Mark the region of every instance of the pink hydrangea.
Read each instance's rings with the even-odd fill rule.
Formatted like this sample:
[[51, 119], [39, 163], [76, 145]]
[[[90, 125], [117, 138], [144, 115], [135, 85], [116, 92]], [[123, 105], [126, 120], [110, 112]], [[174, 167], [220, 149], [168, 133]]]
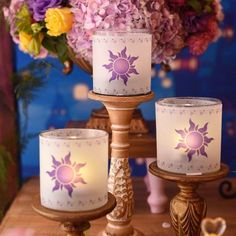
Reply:
[[129, 29], [133, 28], [132, 20], [138, 15], [138, 10], [135, 4], [133, 4], [131, 0], [116, 0], [112, 1], [106, 0], [101, 0], [81, 1], [75, 0], [77, 1], [70, 1], [71, 5], [74, 7], [70, 8], [74, 15], [74, 23], [71, 31], [67, 34], [67, 38], [68, 44], [73, 50], [77, 57], [82, 57], [86, 60], [91, 63], [92, 61], [92, 36], [95, 31], [101, 29]]
[[223, 16], [222, 7], [219, 0], [214, 0], [210, 3], [205, 1], [199, 1], [203, 10], [206, 5], [211, 8], [209, 12], [202, 11], [201, 14], [189, 5], [185, 4], [184, 1], [178, 0], [168, 0], [167, 2], [170, 7], [171, 13], [175, 13], [179, 16], [181, 23], [183, 27], [183, 41], [185, 45], [189, 47], [190, 52], [195, 55], [199, 55], [203, 53], [208, 47], [210, 43], [211, 43], [219, 37], [219, 28], [218, 23], [223, 20]]
[[191, 53], [194, 55], [201, 55], [207, 48], [209, 44], [209, 43], [212, 39], [209, 34], [204, 32], [198, 35], [194, 35], [190, 37], [189, 37], [187, 42]]
[[17, 34], [16, 33], [17, 29], [16, 31], [15, 18], [16, 14], [24, 3], [24, 0], [12, 0], [10, 5], [9, 8], [5, 7], [3, 9], [4, 16], [8, 23], [9, 23], [10, 29], [10, 33], [14, 42], [17, 44], [19, 44], [19, 38]]
[[[106, 29], [119, 30], [148, 29], [152, 34], [153, 38], [152, 59], [153, 63], [167, 62], [175, 57], [177, 53], [185, 47], [189, 47], [191, 53], [198, 55], [204, 52], [210, 43], [214, 41], [219, 35], [219, 30], [218, 23], [223, 20], [224, 15], [222, 11], [221, 0], [215, 0], [211, 1], [199, 0], [201, 8], [200, 11], [186, 2], [188, 0], [68, 0], [68, 6], [74, 15], [74, 20], [72, 28], [66, 35], [68, 45], [73, 51], [77, 58], [83, 58], [92, 64], [92, 36], [95, 31]], [[10, 25], [10, 32], [15, 43], [19, 44], [19, 40], [18, 33], [15, 25], [16, 15], [23, 3], [28, 3], [24, 0], [12, 0], [10, 7], [4, 9], [4, 14]], [[41, 46], [41, 53], [36, 57], [45, 57], [48, 52]], [[61, 0], [53, 0], [53, 2], [61, 2]], [[208, 8], [208, 11], [203, 10]]]
[[[150, 29], [152, 33], [153, 37], [152, 60], [155, 63], [167, 62], [173, 58], [184, 46], [183, 35], [183, 30], [182, 23], [177, 13], [172, 13], [167, 9], [165, 4], [163, 0], [159, 0], [158, 2], [151, 0], [148, 1], [144, 2], [143, 6], [149, 14], [145, 14], [146, 18], [147, 25]], [[156, 7], [153, 9], [149, 9], [153, 5]], [[154, 1], [155, 5], [151, 3]]]
[[141, 28], [149, 29], [153, 35], [153, 62], [156, 63], [167, 61], [172, 58], [182, 49], [184, 45], [182, 37], [183, 31], [180, 19], [177, 14], [173, 14], [169, 12], [164, 0], [142, 0], [138, 1], [126, 0], [115, 0], [111, 1], [107, 0], [92, 0], [88, 2], [76, 0], [74, 1], [71, 0], [72, 10], [74, 14], [74, 23], [71, 31], [67, 35], [68, 43], [75, 53], [77, 57], [82, 57], [89, 62], [92, 63], [92, 36], [95, 31], [101, 29], [127, 30]]
[[214, 18], [213, 17], [208, 19], [206, 29], [205, 27], [205, 32], [200, 33], [192, 35], [188, 38], [187, 42], [191, 53], [195, 55], [200, 55], [205, 52], [211, 42], [217, 37], [219, 32], [218, 30], [218, 26]]

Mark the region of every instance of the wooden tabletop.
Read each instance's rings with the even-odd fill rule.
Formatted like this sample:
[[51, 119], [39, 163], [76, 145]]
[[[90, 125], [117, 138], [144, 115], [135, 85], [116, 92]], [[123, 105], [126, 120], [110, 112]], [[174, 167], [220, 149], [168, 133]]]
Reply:
[[[7, 213], [0, 227], [0, 233], [7, 229], [14, 227], [32, 228], [35, 232], [35, 236], [42, 236], [63, 235], [57, 222], [51, 221], [44, 218], [34, 212], [31, 207], [31, 199], [39, 190], [39, 182], [38, 178], [32, 178], [23, 186], [8, 212]], [[148, 195], [144, 184], [142, 178], [135, 178], [133, 182], [134, 183], [135, 203], [135, 214], [133, 218], [133, 225], [140, 230], [147, 236], [175, 236], [171, 228], [166, 229], [162, 227], [162, 222], [170, 222], [170, 218], [168, 212], [161, 214], [150, 214], [146, 199]], [[224, 200], [218, 195], [218, 189], [219, 181], [203, 184], [199, 189], [199, 193], [201, 196], [205, 196], [208, 206], [208, 210], [207, 217], [223, 217], [227, 222], [227, 229], [224, 236], [236, 236], [236, 199], [230, 200]], [[98, 220], [92, 221], [92, 226], [87, 235], [88, 236], [94, 236], [103, 229], [106, 223], [106, 219], [103, 218]], [[167, 191], [170, 198], [178, 192], [175, 183], [167, 182]], [[236, 185], [236, 180], [232, 180], [235, 187]]]

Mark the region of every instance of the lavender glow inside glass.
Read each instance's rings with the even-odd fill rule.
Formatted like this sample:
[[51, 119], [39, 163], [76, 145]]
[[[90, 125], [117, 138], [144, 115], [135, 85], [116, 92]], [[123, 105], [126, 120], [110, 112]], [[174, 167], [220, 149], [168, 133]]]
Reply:
[[84, 211], [98, 208], [106, 204], [107, 200], [108, 157], [108, 135], [105, 131], [88, 129], [59, 129], [57, 130], [48, 131], [40, 133], [40, 192], [41, 204], [48, 208], [65, 211]]
[[144, 94], [150, 92], [151, 78], [151, 47], [152, 37], [148, 30], [135, 29], [130, 31], [117, 31], [109, 30], [97, 31], [93, 36], [93, 91], [97, 93], [111, 95], [133, 95]]
[[190, 97], [176, 97], [174, 98], [167, 98], [159, 100], [156, 104], [156, 117], [157, 139], [157, 159], [158, 167], [164, 170], [177, 173], [190, 174], [203, 174], [217, 171], [220, 167], [221, 149], [222, 104], [220, 100], [212, 98]]

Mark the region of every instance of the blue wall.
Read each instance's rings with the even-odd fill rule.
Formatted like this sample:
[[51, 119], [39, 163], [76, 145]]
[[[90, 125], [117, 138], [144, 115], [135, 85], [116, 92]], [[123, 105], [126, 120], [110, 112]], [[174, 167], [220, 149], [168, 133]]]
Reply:
[[[236, 154], [235, 150], [236, 142], [236, 45], [235, 36], [230, 35], [236, 28], [236, 11], [235, 0], [224, 0], [223, 3], [225, 12], [224, 31], [223, 37], [216, 43], [210, 46], [207, 52], [199, 58], [194, 57], [183, 51], [177, 58], [172, 66], [174, 70], [167, 74], [160, 70], [159, 66], [156, 66], [152, 83], [152, 88], [156, 95], [153, 101], [140, 105], [145, 119], [155, 119], [154, 103], [158, 98], [170, 96], [203, 96], [216, 97], [222, 99], [224, 106], [222, 156], [224, 162], [230, 164], [232, 170], [236, 170]], [[42, 131], [51, 127], [60, 128], [64, 127], [69, 120], [84, 120], [88, 118], [92, 109], [100, 107], [100, 103], [89, 100], [76, 99], [74, 95], [74, 88], [83, 89], [83, 84], [90, 89], [92, 88], [92, 81], [88, 74], [75, 67], [72, 73], [68, 77], [61, 73], [62, 66], [53, 58], [48, 60], [57, 66], [51, 70], [46, 86], [37, 92], [37, 96], [30, 105], [28, 110], [29, 114], [29, 120], [27, 132], [31, 134], [37, 134]], [[39, 159], [38, 152], [38, 138], [36, 137], [30, 140], [26, 148], [22, 151], [21, 160], [23, 178], [38, 174], [38, 163]], [[15, 48], [16, 69], [19, 70], [33, 60], [28, 55], [24, 54]], [[134, 175], [142, 175], [146, 172], [143, 167], [139, 167], [132, 163]], [[22, 111], [21, 103], [19, 102], [20, 119], [21, 127], [24, 122], [24, 118]]]

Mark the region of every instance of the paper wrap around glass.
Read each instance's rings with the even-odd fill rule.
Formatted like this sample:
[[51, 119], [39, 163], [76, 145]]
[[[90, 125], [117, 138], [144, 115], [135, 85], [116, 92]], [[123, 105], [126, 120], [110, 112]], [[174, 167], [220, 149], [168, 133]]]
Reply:
[[111, 95], [119, 95], [123, 96], [143, 94], [150, 92], [151, 88], [151, 48], [152, 36], [146, 30], [135, 30], [128, 32], [104, 31], [95, 32], [97, 33], [93, 36], [93, 91], [100, 94]]
[[159, 100], [156, 104], [156, 118], [157, 140], [157, 164], [159, 168], [171, 172], [189, 174], [200, 174], [214, 172], [220, 170], [221, 148], [221, 137], [222, 115], [222, 104], [220, 100], [211, 98], [200, 98], [189, 97], [185, 98], [167, 98]]
[[59, 129], [57, 130], [42, 132], [40, 135], [40, 194], [41, 204], [46, 207], [52, 209], [64, 211], [85, 211], [98, 208], [106, 204], [108, 199], [107, 183], [108, 173], [108, 135], [105, 131], [88, 129]]

